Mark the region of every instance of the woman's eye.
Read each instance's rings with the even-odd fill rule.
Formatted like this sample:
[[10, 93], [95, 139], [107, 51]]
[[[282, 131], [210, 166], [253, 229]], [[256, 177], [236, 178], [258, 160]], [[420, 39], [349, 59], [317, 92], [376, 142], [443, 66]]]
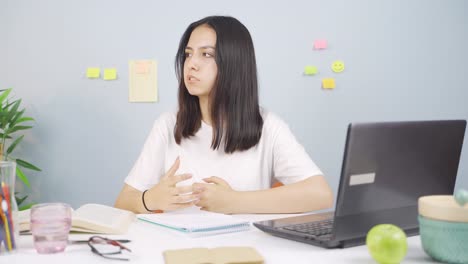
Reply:
[[185, 57], [190, 57], [193, 55], [190, 53], [186, 52], [185, 55]]
[[203, 56], [209, 58], [213, 57], [214, 56], [210, 53], [203, 53]]

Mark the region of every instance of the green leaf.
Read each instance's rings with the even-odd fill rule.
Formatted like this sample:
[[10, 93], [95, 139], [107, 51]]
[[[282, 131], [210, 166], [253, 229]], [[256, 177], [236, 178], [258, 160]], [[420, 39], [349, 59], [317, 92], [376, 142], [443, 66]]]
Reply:
[[6, 104], [4, 108], [5, 110], [9, 110], [7, 109], [11, 107], [9, 106], [11, 106], [17, 102], [19, 100], [15, 100], [10, 103], [9, 104], [8, 100], [7, 98]]
[[[16, 100], [9, 104], [7, 100], [7, 105], [1, 110], [6, 113], [8, 114], [3, 116], [2, 117], [2, 129], [4, 130], [8, 130], [10, 123], [11, 125], [11, 121], [12, 117], [16, 114], [18, 108], [21, 101], [22, 100]], [[11, 109], [10, 110], [10, 105], [12, 105]]]
[[12, 121], [15, 114], [16, 114], [21, 103], [21, 99], [17, 100], [16, 100], [13, 105], [9, 112], [9, 114], [6, 119], [7, 121], [7, 122], [11, 123], [11, 121]]
[[24, 135], [22, 135], [16, 139], [8, 148], [7, 150], [7, 154], [9, 154], [16, 148], [17, 144], [19, 144], [22, 140], [24, 137]]
[[12, 89], [13, 88], [9, 88], [5, 90], [4, 91], [0, 96], [0, 103], [1, 103], [7, 98], [10, 93]]
[[[13, 137], [7, 135], [5, 138], [10, 139]], [[2, 133], [0, 133], [0, 137], [3, 138], [4, 136], [4, 134]]]
[[26, 109], [22, 109], [21, 111], [16, 112], [11, 121], [10, 126], [11, 127], [13, 127], [16, 123], [19, 118], [22, 118], [20, 117], [24, 114], [25, 110]]
[[18, 167], [16, 167], [16, 173], [18, 177], [24, 184], [30, 188], [31, 187], [28, 179], [24, 174], [20, 168]]
[[8, 128], [5, 133], [8, 134], [10, 134], [20, 130], [24, 130], [32, 128], [32, 126], [15, 126], [12, 128]]
[[29, 197], [27, 195], [25, 196], [21, 198], [20, 199], [17, 195], [15, 198], [18, 206], [22, 204], [24, 201], [25, 200]]
[[30, 117], [22, 117], [18, 119], [16, 123], [18, 124], [19, 123], [29, 121], [35, 121], [35, 119]]
[[21, 211], [29, 209], [34, 205], [35, 205], [35, 203], [31, 203], [23, 206], [20, 206], [19, 209]]
[[29, 163], [25, 161], [20, 159], [16, 159], [16, 163], [20, 166], [25, 168], [37, 171], [41, 171], [41, 169], [32, 164]]

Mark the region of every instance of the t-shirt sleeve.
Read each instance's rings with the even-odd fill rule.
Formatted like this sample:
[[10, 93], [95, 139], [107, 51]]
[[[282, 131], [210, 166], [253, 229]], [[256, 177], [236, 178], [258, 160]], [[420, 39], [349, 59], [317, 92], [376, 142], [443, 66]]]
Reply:
[[167, 126], [165, 120], [165, 115], [162, 115], [159, 119], [154, 122], [152, 129], [144, 144], [143, 148], [138, 158], [130, 172], [126, 178], [125, 183], [138, 190], [143, 191], [148, 189], [155, 185], [164, 174], [165, 154], [167, 150], [168, 135], [167, 130]]
[[285, 122], [279, 119], [275, 122], [277, 127], [273, 145], [273, 177], [284, 184], [291, 184], [303, 180], [312, 176], [323, 175], [321, 171], [309, 156], [302, 145], [298, 142]]

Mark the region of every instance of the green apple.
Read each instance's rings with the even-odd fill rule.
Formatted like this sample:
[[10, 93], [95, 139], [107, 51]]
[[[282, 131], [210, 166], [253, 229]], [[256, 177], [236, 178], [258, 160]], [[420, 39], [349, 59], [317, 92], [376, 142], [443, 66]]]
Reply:
[[406, 235], [402, 229], [397, 226], [390, 224], [379, 224], [370, 229], [370, 230], [367, 234], [366, 240], [366, 244], [371, 255], [378, 263], [383, 264], [396, 264], [401, 262], [405, 256], [407, 252], [407, 239]]

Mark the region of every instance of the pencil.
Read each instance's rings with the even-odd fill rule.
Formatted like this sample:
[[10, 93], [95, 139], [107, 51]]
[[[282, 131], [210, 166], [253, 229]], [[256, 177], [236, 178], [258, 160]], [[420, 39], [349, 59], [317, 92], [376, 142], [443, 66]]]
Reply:
[[9, 226], [7, 218], [7, 213], [8, 207], [5, 199], [1, 199], [3, 198], [0, 196], [2, 211], [3, 209], [4, 214], [1, 215], [4, 222], [4, 226], [6, 237], [6, 243], [8, 251], [12, 251], [12, 248], [11, 239]]
[[1, 186], [5, 197], [3, 198], [6, 199], [8, 207], [8, 211], [11, 212], [11, 206], [10, 195], [8, 185], [4, 182], [2, 180]]

